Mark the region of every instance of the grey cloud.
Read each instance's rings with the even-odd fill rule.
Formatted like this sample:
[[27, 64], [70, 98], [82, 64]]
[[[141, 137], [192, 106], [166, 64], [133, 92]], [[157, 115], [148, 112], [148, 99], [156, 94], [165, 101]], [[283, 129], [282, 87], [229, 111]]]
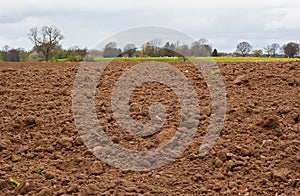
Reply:
[[255, 0], [246, 0], [242, 1], [234, 0], [223, 1], [219, 0], [203, 1], [194, 0], [184, 1], [159, 0], [147, 1], [128, 0], [124, 1], [120, 0], [101, 1], [97, 0], [89, 0], [85, 1], [73, 0], [53, 1], [47, 1], [29, 0], [25, 3], [15, 0], [2, 2], [2, 9], [0, 15], [0, 47], [6, 44], [16, 47], [22, 47], [29, 49], [33, 46], [27, 38], [27, 33], [32, 26], [37, 26], [53, 24], [57, 26], [66, 37], [62, 44], [66, 48], [75, 45], [92, 48], [94, 47], [107, 37], [115, 33], [129, 28], [150, 25], [154, 25], [170, 27], [187, 33], [196, 39], [204, 37], [208, 39], [212, 45], [220, 50], [234, 50], [238, 41], [243, 40], [248, 40], [256, 48], [262, 48], [270, 42], [276, 41], [282, 44], [291, 40], [297, 40], [300, 33], [300, 26], [298, 22], [300, 6], [300, 2], [295, 0], [289, 0], [285, 1], [277, 0], [267, 0], [263, 1]]

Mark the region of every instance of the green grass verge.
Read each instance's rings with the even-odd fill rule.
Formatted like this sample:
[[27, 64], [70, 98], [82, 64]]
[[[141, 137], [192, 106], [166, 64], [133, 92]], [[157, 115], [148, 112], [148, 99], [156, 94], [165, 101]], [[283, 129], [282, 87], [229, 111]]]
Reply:
[[[278, 58], [258, 57], [190, 57], [189, 60], [193, 62], [216, 62], [221, 63], [248, 62], [285, 62], [296, 61], [300, 61], [300, 58]], [[106, 61], [118, 61], [137, 62], [158, 61], [161, 62], [183, 62], [183, 58], [175, 57], [149, 57], [145, 58], [97, 58], [96, 60], [97, 62]]]
[[57, 62], [67, 62], [69, 60], [67, 59], [57, 59]]
[[98, 58], [94, 59], [98, 62], [107, 61], [117, 61], [134, 62], [144, 62], [151, 61], [168, 62], [182, 62], [183, 60], [183, 58], [175, 57], [147, 57], [143, 58], [136, 57], [132, 58]]
[[[285, 62], [296, 61], [300, 61], [300, 58], [278, 58], [258, 57], [190, 57], [189, 60], [193, 62], [212, 62], [225, 63], [246, 62]], [[96, 58], [95, 61], [98, 62], [118, 61], [133, 62], [145, 62], [149, 61], [170, 62], [184, 62], [184, 59], [179, 57], [148, 57], [142, 58], [136, 57], [138, 58]], [[66, 62], [69, 60], [65, 59], [58, 59], [57, 62]]]
[[234, 62], [285, 62], [296, 61], [300, 61], [300, 59], [298, 58], [277, 58], [259, 57], [211, 57], [213, 58], [215, 62]]

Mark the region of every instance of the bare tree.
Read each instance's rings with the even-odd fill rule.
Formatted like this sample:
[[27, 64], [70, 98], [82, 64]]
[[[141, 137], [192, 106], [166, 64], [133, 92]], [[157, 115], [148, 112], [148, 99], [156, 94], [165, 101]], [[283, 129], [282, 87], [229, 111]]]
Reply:
[[272, 50], [271, 45], [269, 45], [264, 48], [266, 55], [270, 57], [272, 53]]
[[194, 41], [192, 44], [192, 45], [190, 49], [191, 51], [191, 55], [197, 57], [201, 57], [210, 56], [210, 55], [212, 51], [211, 45], [207, 44], [208, 40], [204, 38], [202, 38], [197, 41]]
[[191, 52], [189, 46], [187, 44], [183, 44], [180, 48], [180, 52], [182, 55], [188, 57], [186, 56], [191, 56]]
[[208, 43], [208, 40], [205, 38], [200, 38], [198, 41], [200, 45], [203, 45]]
[[300, 47], [298, 43], [291, 42], [283, 46], [283, 50], [286, 56], [290, 58], [292, 58], [296, 56], [299, 52], [300, 51]]
[[162, 40], [159, 38], [154, 38], [154, 39], [150, 41], [150, 45], [152, 46], [154, 51], [153, 50], [154, 54], [152, 55], [157, 56], [158, 54], [158, 50], [161, 44], [162, 44]]
[[265, 48], [264, 48], [266, 53], [267, 53], [268, 56], [272, 56], [275, 57], [277, 52], [280, 47], [281, 46], [277, 43], [271, 43], [273, 44], [269, 45]]
[[123, 50], [123, 55], [125, 56], [132, 57], [136, 55], [137, 47], [136, 48], [135, 44], [129, 44], [131, 43], [127, 44], [126, 45]]
[[10, 50], [10, 46], [6, 45], [3, 47], [3, 51], [6, 52], [8, 52]]
[[51, 25], [52, 26], [43, 26], [39, 31], [39, 28], [38, 27], [34, 27], [30, 29], [30, 31], [28, 34], [29, 39], [35, 44], [34, 49], [38, 52], [42, 53], [43, 56], [45, 61], [48, 61], [50, 58], [51, 53], [54, 49], [60, 45], [60, 41], [63, 39], [63, 35], [60, 32], [55, 26]]
[[272, 54], [274, 58], [276, 55], [277, 50], [280, 49], [280, 45], [278, 43], [275, 43], [271, 44]]
[[244, 41], [245, 42], [240, 42], [237, 46], [236, 52], [242, 56], [246, 56], [247, 55], [251, 52], [252, 48], [252, 47], [249, 43]]

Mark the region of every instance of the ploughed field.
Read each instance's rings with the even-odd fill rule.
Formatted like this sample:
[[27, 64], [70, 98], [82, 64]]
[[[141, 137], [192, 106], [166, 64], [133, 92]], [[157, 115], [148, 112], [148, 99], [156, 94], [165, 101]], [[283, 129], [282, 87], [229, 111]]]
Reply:
[[[190, 63], [170, 63], [188, 78], [196, 91], [199, 101], [199, 126], [194, 139], [185, 151], [174, 161], [159, 168], [147, 171], [128, 171], [115, 168], [97, 158], [84, 144], [75, 125], [72, 104], [73, 83], [80, 64], [76, 63], [0, 63], [0, 195], [61, 195], [65, 194], [86, 195], [122, 195], [126, 194], [137, 195], [258, 195], [300, 195], [300, 62], [253, 62], [249, 63], [218, 63], [226, 88], [226, 114], [222, 131], [218, 140], [212, 149], [204, 156], [199, 156], [198, 151], [208, 127], [211, 113], [211, 99], [206, 83], [200, 73]], [[113, 86], [121, 74], [137, 63], [131, 62], [113, 62], [105, 69], [97, 87], [95, 103], [99, 122], [113, 142], [125, 148], [141, 151], [155, 150], [168, 142], [176, 132], [180, 119], [180, 103], [174, 93], [165, 85], [157, 83], [146, 83], [135, 90], [130, 98], [130, 110], [132, 118], [144, 124], [149, 121], [149, 106], [155, 101], [160, 101], [166, 108], [168, 115], [167, 120], [159, 133], [146, 137], [131, 135], [118, 126], [112, 112], [110, 97]]]

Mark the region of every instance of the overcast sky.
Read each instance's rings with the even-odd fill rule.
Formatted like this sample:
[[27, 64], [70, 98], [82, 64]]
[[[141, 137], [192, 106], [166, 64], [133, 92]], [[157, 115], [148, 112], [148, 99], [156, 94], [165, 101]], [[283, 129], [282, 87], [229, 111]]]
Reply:
[[74, 46], [93, 48], [106, 38], [118, 32], [132, 28], [151, 25], [165, 27], [169, 27], [188, 34], [196, 39], [203, 38], [207, 38], [212, 46], [220, 51], [224, 51], [231, 52], [235, 50], [236, 46], [239, 41], [247, 41], [252, 45], [254, 49], [260, 49], [271, 43], [276, 42], [282, 44], [292, 41], [300, 42], [300, 0], [211, 0], [207, 1], [199, 0], [109, 0], [51, 0], [53, 1], [29, 0], [24, 1], [18, 0], [0, 0], [1, 5], [0, 18], [0, 49], [5, 45], [17, 48], [20, 47], [27, 49], [31, 49], [32, 45], [27, 36], [30, 28], [34, 26], [51, 25], [57, 26], [65, 37], [62, 44], [65, 49]]

